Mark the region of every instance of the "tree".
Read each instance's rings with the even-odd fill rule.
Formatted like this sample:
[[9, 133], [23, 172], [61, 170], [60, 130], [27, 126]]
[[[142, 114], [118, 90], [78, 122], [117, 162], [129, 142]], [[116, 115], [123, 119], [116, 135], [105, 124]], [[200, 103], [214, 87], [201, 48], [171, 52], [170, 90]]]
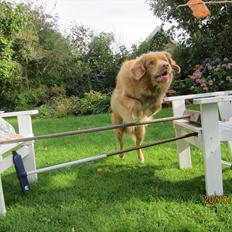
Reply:
[[1, 85], [0, 94], [0, 108], [5, 109], [14, 107], [14, 103], [17, 96], [17, 93], [21, 79], [22, 70], [22, 66], [16, 61], [14, 59], [15, 54], [14, 49], [14, 44], [16, 40], [18, 33], [26, 28], [27, 17], [22, 13], [24, 9], [20, 6], [13, 8], [12, 3], [2, 2], [0, 4], [0, 87]]
[[83, 26], [78, 26], [74, 25], [71, 29], [70, 34], [66, 37], [58, 31], [56, 18], [44, 13], [43, 7], [33, 8], [29, 5], [22, 4], [14, 5], [2, 1], [0, 4], [0, 83], [1, 87], [0, 92], [0, 107], [4, 110], [21, 110], [40, 106], [50, 101], [54, 96], [54, 91], [56, 96], [61, 92], [64, 98], [72, 96], [82, 97], [91, 90], [95, 90], [107, 93], [111, 91], [114, 87], [116, 74], [122, 62], [129, 53], [123, 45], [118, 49], [114, 49], [115, 45], [113, 33], [103, 33], [97, 34], [92, 30]]
[[99, 91], [105, 93], [111, 92], [115, 85], [115, 78], [122, 62], [129, 54], [124, 45], [120, 47], [118, 52], [113, 52], [114, 42], [114, 35], [111, 33], [104, 33], [104, 32], [97, 34], [92, 30], [83, 26], [76, 26], [74, 25], [71, 29], [68, 37], [72, 42], [76, 52], [76, 71], [76, 75], [72, 75], [72, 80], [69, 79], [66, 84], [69, 94], [73, 94], [82, 97], [84, 93], [93, 90]]
[[91, 76], [90, 81], [91, 85], [90, 88], [96, 90], [104, 92], [107, 92], [113, 89], [115, 82], [115, 78], [118, 66], [115, 62], [114, 56], [113, 52], [110, 47], [113, 41], [114, 41], [114, 37], [112, 33], [101, 33], [97, 36], [95, 36], [88, 46], [89, 50], [86, 56], [87, 63], [90, 65], [91, 69]]
[[225, 5], [218, 4], [214, 5], [210, 5], [211, 16], [203, 20], [199, 20], [193, 17], [191, 11], [187, 7], [183, 8], [177, 8], [178, 5], [187, 2], [183, 0], [179, 1], [163, 0], [159, 1], [155, 0], [148, 0], [149, 3], [155, 15], [161, 18], [165, 22], [173, 23], [174, 21], [177, 22], [177, 26], [173, 26], [170, 32], [176, 34], [177, 29], [181, 29], [182, 33], [180, 33], [179, 38], [180, 42], [188, 49], [191, 60], [202, 60], [208, 57], [216, 56], [223, 57], [232, 57], [232, 46], [231, 42], [232, 38], [232, 26], [231, 22], [232, 18], [232, 4], [223, 4]]
[[160, 28], [156, 33], [149, 38], [148, 38], [144, 41], [137, 47], [135, 46], [131, 48], [133, 49], [132, 56], [134, 57], [138, 56], [144, 53], [146, 53], [150, 51], [158, 51], [167, 50], [169, 46], [173, 44], [173, 40], [171, 36], [162, 28]]

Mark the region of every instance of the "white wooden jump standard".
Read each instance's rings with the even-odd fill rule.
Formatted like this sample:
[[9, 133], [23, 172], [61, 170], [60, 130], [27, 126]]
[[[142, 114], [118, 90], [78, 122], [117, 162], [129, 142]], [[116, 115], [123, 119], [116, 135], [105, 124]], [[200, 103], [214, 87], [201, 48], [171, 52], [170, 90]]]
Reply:
[[[232, 91], [223, 91], [225, 92], [220, 92], [201, 94], [189, 95], [173, 97], [168, 98], [167, 100], [172, 102], [174, 116], [178, 116], [182, 115], [186, 108], [185, 104], [185, 100], [193, 99], [194, 104], [200, 104], [201, 118], [201, 126], [193, 125], [188, 120], [178, 120], [173, 122], [176, 133], [176, 137], [187, 131], [197, 132], [199, 136], [188, 139], [177, 141], [177, 148], [179, 156], [179, 164], [180, 168], [192, 168], [190, 144], [196, 146], [202, 150], [204, 155], [205, 176], [206, 194], [211, 196], [214, 195], [223, 195], [223, 188], [222, 169], [221, 165], [224, 164], [231, 167], [231, 163], [221, 160], [221, 142], [225, 141], [228, 142], [230, 152], [232, 149], [231, 143], [232, 139]], [[219, 121], [219, 112], [222, 120], [223, 121]]]
[[[21, 154], [23, 159], [25, 163], [25, 168], [27, 171], [36, 170], [35, 156], [34, 149], [34, 143], [35, 142], [32, 141], [25, 143], [17, 143], [2, 145], [0, 147], [0, 175], [9, 168], [13, 165], [13, 157], [11, 154], [6, 156], [7, 157], [3, 157], [3, 154], [13, 149], [17, 149], [17, 151]], [[4, 118], [13, 117], [17, 117], [17, 121], [19, 130], [19, 134], [25, 137], [33, 136], [31, 118], [31, 116], [38, 114], [38, 110], [31, 110], [29, 111], [12, 112], [6, 113], [2, 113], [1, 112], [0, 117]], [[0, 215], [5, 215], [6, 211], [4, 196], [2, 185], [1, 176], [0, 177]], [[29, 182], [33, 182], [37, 181], [37, 174], [36, 174], [29, 176]]]

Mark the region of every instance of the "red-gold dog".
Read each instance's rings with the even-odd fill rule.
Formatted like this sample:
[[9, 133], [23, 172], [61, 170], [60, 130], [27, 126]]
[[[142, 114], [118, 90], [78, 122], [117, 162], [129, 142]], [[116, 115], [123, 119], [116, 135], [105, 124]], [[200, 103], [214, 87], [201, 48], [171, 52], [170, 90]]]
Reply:
[[[180, 72], [180, 68], [171, 57], [169, 53], [165, 52], [150, 52], [140, 56], [137, 59], [125, 61], [122, 65], [117, 77], [116, 87], [111, 97], [112, 119], [113, 124], [117, 124], [135, 122], [140, 122], [145, 121], [149, 117], [160, 110], [163, 99], [173, 79], [173, 71]], [[145, 132], [145, 126], [136, 126], [134, 127], [129, 127], [125, 129], [116, 129], [116, 135], [120, 145], [120, 149], [123, 149], [123, 134], [126, 132], [134, 136], [136, 141], [136, 145], [139, 146], [142, 144]], [[144, 157], [141, 149], [137, 151], [140, 162], [144, 162]], [[124, 154], [119, 156], [123, 159]]]

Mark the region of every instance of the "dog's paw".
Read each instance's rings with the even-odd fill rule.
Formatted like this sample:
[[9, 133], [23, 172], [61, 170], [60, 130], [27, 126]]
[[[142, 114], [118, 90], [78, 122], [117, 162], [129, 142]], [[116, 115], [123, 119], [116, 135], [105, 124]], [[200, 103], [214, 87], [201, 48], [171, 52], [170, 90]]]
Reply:
[[123, 161], [125, 158], [125, 154], [119, 154], [119, 156]]
[[139, 162], [140, 164], [144, 164], [144, 158], [139, 158]]

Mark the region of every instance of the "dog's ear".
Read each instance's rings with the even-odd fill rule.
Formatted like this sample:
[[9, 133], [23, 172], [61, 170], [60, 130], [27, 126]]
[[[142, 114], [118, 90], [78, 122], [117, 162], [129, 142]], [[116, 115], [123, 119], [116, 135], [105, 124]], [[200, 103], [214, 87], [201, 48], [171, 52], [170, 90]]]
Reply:
[[170, 53], [166, 52], [164, 52], [164, 53], [168, 60], [173, 70], [177, 72], [178, 73], [182, 72], [181, 71], [180, 65], [179, 67], [176, 63], [171, 57]]
[[146, 71], [145, 67], [144, 63], [145, 65], [145, 60], [143, 56], [138, 58], [137, 58], [134, 64], [131, 69], [132, 75], [133, 73], [133, 78], [136, 80], [140, 80], [144, 75]]

